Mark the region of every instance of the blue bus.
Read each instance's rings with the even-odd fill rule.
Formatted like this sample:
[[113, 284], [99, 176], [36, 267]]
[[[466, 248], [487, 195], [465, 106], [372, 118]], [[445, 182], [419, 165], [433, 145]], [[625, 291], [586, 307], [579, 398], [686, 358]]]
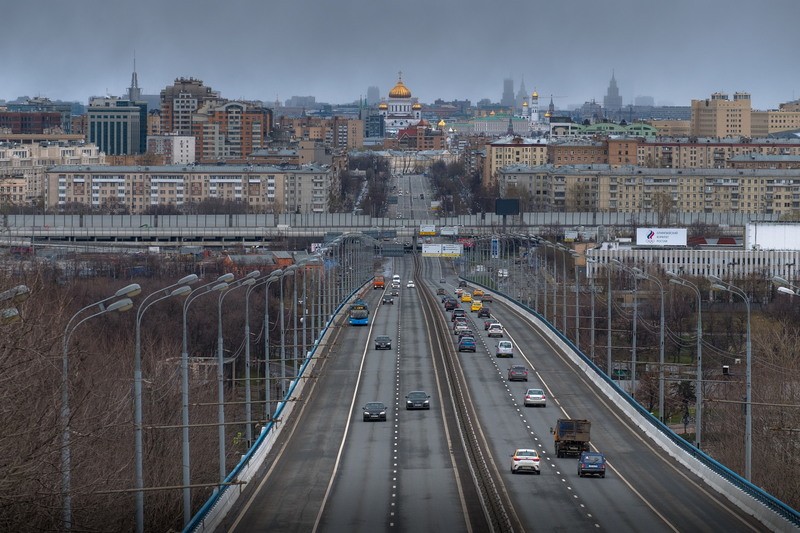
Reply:
[[369, 321], [369, 311], [367, 303], [360, 299], [359, 299], [350, 305], [349, 310], [349, 321], [350, 325], [368, 325]]

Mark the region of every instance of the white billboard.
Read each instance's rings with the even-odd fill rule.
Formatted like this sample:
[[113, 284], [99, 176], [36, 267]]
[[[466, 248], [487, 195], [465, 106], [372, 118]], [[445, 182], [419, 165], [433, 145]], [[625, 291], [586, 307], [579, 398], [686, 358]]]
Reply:
[[422, 244], [422, 257], [437, 257], [441, 256], [442, 252], [442, 244]]
[[435, 236], [436, 234], [436, 226], [434, 225], [420, 225], [419, 234], [421, 236]]
[[687, 246], [687, 228], [637, 228], [636, 245], [641, 246]]
[[440, 229], [440, 233], [439, 231], [440, 236], [457, 236], [458, 234], [458, 230], [459, 230], [458, 226], [444, 226]]
[[460, 257], [463, 253], [463, 244], [441, 244], [441, 257]]

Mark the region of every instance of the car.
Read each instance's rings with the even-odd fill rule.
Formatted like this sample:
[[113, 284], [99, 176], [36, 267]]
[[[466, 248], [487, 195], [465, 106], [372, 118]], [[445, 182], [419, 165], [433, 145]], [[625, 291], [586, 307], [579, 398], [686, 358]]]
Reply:
[[440, 288], [437, 289], [436, 294], [439, 295], [444, 295], [446, 294], [445, 289], [440, 287]]
[[538, 475], [541, 473], [540, 468], [540, 458], [536, 449], [521, 448], [515, 450], [514, 454], [511, 457], [511, 473], [516, 474], [520, 472], [531, 472]]
[[460, 298], [464, 291], [460, 288], [456, 288], [454, 291], [454, 294], [458, 297]]
[[484, 304], [487, 303], [492, 303], [494, 302], [493, 297], [492, 295], [488, 293], [484, 293], [481, 299]]
[[415, 288], [415, 284], [413, 280], [409, 280], [407, 283], [406, 287], [409, 288]]
[[451, 321], [455, 321], [456, 317], [460, 316], [466, 318], [466, 314], [465, 310], [456, 308], [458, 309], [453, 309], [451, 315]]
[[477, 346], [474, 337], [465, 336], [460, 338], [458, 345], [458, 352], [467, 351], [476, 352]]
[[469, 303], [473, 300], [471, 294], [467, 292], [463, 292], [460, 298], [462, 303]]
[[446, 279], [444, 278], [440, 278], [440, 283], [446, 283]]
[[387, 417], [386, 413], [387, 409], [386, 405], [381, 402], [368, 402], [363, 408], [363, 421], [386, 421]]
[[546, 407], [546, 397], [544, 391], [540, 389], [531, 388], [526, 391], [524, 398], [524, 407], [537, 406]]
[[578, 464], [578, 474], [580, 478], [589, 475], [595, 475], [605, 478], [606, 462], [604, 454], [599, 452], [587, 452], [585, 451], [581, 453]]
[[482, 305], [480, 310], [478, 310], [477, 317], [480, 318], [491, 318], [491, 314], [490, 309]]
[[492, 324], [496, 323], [496, 320], [492, 319], [486, 319], [484, 322], [484, 329], [485, 331], [489, 329], [489, 328]]
[[387, 295], [382, 298], [382, 305], [387, 304], [392, 305], [394, 304], [394, 300], [391, 296]]
[[470, 309], [472, 312], [477, 312], [478, 310], [479, 312], [482, 307], [482, 302], [478, 300], [473, 300], [471, 304]]
[[391, 284], [392, 289], [399, 289], [400, 287], [400, 283], [398, 282], [392, 282], [392, 286]]
[[392, 296], [399, 296], [399, 290], [395, 288], [395, 289], [392, 290]]
[[427, 410], [430, 409], [430, 395], [423, 391], [411, 391], [405, 396], [406, 400], [406, 410], [417, 409], [423, 409]]
[[481, 289], [477, 288], [475, 289], [474, 289], [472, 294], [474, 298], [475, 297], [479, 297], [484, 295], [484, 291]]
[[384, 349], [392, 349], [392, 341], [390, 337], [385, 335], [379, 335], [375, 337], [375, 350]]
[[466, 322], [455, 321], [453, 329], [453, 334], [458, 336], [460, 332], [470, 329]]
[[511, 342], [506, 340], [500, 340], [496, 346], [496, 357], [513, 357], [513, 346]]
[[459, 288], [463, 288], [467, 287], [467, 285], [466, 281], [462, 280], [460, 280], [458, 286]]
[[486, 330], [489, 337], [498, 337], [503, 338], [503, 328], [501, 324], [496, 322], [492, 322]]
[[458, 337], [460, 338], [466, 336], [474, 337], [474, 334], [472, 330], [468, 327], [465, 329], [460, 329], [457, 333]]
[[527, 368], [523, 365], [513, 365], [508, 369], [508, 373], [507, 377], [508, 381], [515, 381], [519, 380], [524, 381], [528, 381], [528, 372]]
[[451, 311], [455, 309], [460, 307], [460, 305], [457, 300], [453, 299], [449, 299], [444, 301], [444, 309], [447, 311]]

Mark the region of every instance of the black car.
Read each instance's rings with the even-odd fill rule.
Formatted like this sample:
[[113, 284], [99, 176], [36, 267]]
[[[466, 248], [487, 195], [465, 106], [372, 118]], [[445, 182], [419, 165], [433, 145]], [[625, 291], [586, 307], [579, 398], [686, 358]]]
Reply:
[[451, 311], [460, 307], [459, 303], [456, 299], [452, 298], [448, 298], [450, 299], [445, 300], [444, 305], [445, 310], [447, 311]]
[[382, 300], [382, 305], [385, 304], [393, 305], [394, 303], [394, 301], [392, 297], [390, 296], [384, 296]]
[[606, 461], [604, 454], [597, 452], [582, 452], [578, 464], [578, 473], [579, 477], [583, 477], [587, 475], [596, 475], [600, 477], [605, 477]]
[[380, 335], [375, 337], [375, 349], [391, 349], [392, 345], [392, 341], [390, 337], [385, 335]]
[[465, 310], [456, 308], [452, 310], [451, 318], [451, 322], [455, 321], [456, 317], [460, 316], [462, 317], [466, 317], [466, 312]]
[[430, 405], [429, 401], [430, 397], [426, 392], [422, 391], [413, 391], [406, 395], [406, 410], [415, 409], [430, 409]]
[[440, 287], [440, 288], [437, 289], [436, 294], [439, 295], [444, 295], [446, 294], [445, 289]]
[[386, 413], [387, 409], [386, 405], [381, 402], [368, 402], [363, 408], [363, 421], [370, 421], [374, 420], [379, 421], [386, 421], [387, 419]]
[[479, 311], [478, 309], [477, 317], [480, 318], [489, 318], [491, 317], [491, 313], [489, 309], [485, 307], [482, 307]]
[[458, 285], [459, 288], [463, 288], [467, 287], [467, 283], [468, 282], [461, 280]]

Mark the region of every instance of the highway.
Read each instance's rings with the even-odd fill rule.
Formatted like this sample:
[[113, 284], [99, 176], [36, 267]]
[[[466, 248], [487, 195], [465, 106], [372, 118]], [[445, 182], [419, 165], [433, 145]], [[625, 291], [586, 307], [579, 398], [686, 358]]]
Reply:
[[[478, 508], [478, 497], [457, 430], [452, 425], [452, 401], [441, 377], [445, 372], [437, 358], [443, 342], [454, 344], [455, 337], [440, 340], [425, 315], [423, 297], [441, 287], [452, 293], [458, 281], [447, 263], [432, 258], [422, 259], [423, 271], [416, 288], [405, 288], [413, 270], [411, 256], [387, 260], [384, 273], [402, 275], [400, 294], [393, 305], [380, 305], [379, 290], [366, 294], [373, 310], [370, 327], [341, 327], [335, 342], [338, 348], [321, 366], [293, 428], [285, 433], [269, 457], [263, 479], [248, 486], [238, 508], [226, 519], [228, 531], [486, 531], [486, 520]], [[761, 531], [765, 527], [731, 505], [653, 445], [565, 359], [556, 353], [513, 309], [493, 303], [492, 312], [504, 325], [517, 353], [513, 359], [497, 360], [493, 352], [495, 340], [486, 339], [481, 321], [469, 312], [479, 336], [477, 353], [459, 353], [451, 375], [462, 376], [478, 421], [476, 430], [485, 447], [485, 455], [510, 517], [511, 530], [716, 531]], [[555, 459], [550, 429], [558, 417], [588, 418], [592, 423], [592, 446], [606, 454], [611, 469], [604, 478], [578, 478], [575, 458]], [[542, 457], [542, 475], [513, 475], [509, 472], [510, 454], [518, 447], [536, 447]], [[406, 392], [421, 389], [431, 394], [431, 411], [405, 411], [403, 404]], [[361, 408], [367, 401], [382, 401], [389, 405], [387, 422], [363, 422]], [[522, 408], [523, 390], [535, 386], [545, 388], [549, 401], [545, 408]], [[506, 382], [506, 370], [511, 361], [526, 364], [531, 372], [528, 383]], [[392, 350], [375, 351], [373, 338], [386, 333], [394, 339]], [[437, 319], [449, 321], [435, 296]]]

